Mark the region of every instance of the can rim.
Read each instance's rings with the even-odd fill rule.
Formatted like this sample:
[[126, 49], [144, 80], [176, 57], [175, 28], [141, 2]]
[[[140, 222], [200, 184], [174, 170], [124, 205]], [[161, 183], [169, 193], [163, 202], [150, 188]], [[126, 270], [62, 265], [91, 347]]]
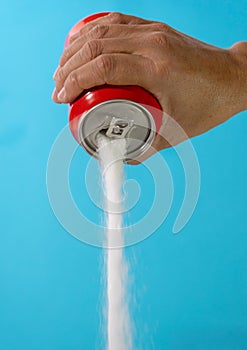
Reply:
[[137, 103], [133, 101], [125, 99], [114, 99], [105, 101], [94, 106], [86, 112], [81, 116], [78, 125], [78, 136], [79, 142], [88, 153], [98, 159], [98, 153], [96, 143], [96, 136], [100, 130], [96, 130], [93, 134], [95, 148], [88, 142], [84, 136], [83, 127], [86, 121], [89, 116], [93, 111], [98, 109], [105, 105], [109, 104], [122, 103], [126, 104], [133, 105], [141, 111], [147, 118], [150, 125], [149, 129], [149, 133], [145, 140], [143, 140], [143, 145], [139, 148], [132, 151], [126, 154], [124, 161], [125, 162], [136, 159], [145, 153], [150, 147], [155, 137], [156, 131], [156, 127], [154, 119], [151, 113], [143, 104]]

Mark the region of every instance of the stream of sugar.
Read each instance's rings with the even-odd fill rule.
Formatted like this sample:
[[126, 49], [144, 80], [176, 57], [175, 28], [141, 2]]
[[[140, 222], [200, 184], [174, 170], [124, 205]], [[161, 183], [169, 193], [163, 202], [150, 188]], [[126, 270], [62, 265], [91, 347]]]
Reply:
[[128, 266], [124, 254], [124, 239], [122, 227], [123, 227], [123, 202], [122, 187], [124, 179], [124, 168], [123, 161], [126, 149], [126, 143], [125, 139], [116, 139], [112, 140], [103, 135], [98, 136], [99, 156], [101, 172], [103, 183], [105, 201], [104, 205], [106, 220], [106, 257], [105, 262], [107, 297], [107, 350], [128, 350], [132, 349], [132, 336], [128, 300], [128, 294], [127, 290], [128, 284]]

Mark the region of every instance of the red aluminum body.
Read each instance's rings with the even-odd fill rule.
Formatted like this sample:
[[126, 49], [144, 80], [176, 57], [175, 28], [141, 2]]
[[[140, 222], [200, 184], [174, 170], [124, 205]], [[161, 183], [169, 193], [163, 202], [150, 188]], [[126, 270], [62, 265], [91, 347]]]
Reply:
[[[106, 85], [95, 87], [84, 91], [74, 102], [70, 104], [69, 113], [69, 122], [71, 131], [76, 140], [80, 143], [78, 131], [80, 126], [80, 121], [84, 114], [85, 114], [92, 108], [100, 104], [100, 103], [112, 100], [128, 100], [142, 105], [150, 112], [154, 120], [156, 128], [156, 134], [159, 130], [162, 122], [162, 109], [157, 99], [148, 91], [138, 86]], [[98, 18], [109, 14], [109, 12], [104, 12], [102, 13], [94, 14], [87, 17], [78, 22], [70, 31], [66, 39], [65, 47], [69, 45], [69, 38], [77, 32], [87, 23]]]

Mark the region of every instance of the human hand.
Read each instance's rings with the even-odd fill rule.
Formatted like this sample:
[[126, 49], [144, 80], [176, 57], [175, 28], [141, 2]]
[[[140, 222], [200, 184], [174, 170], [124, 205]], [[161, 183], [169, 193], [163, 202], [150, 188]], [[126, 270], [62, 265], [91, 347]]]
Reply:
[[[152, 93], [159, 101], [165, 113], [174, 119], [181, 127], [187, 136], [176, 135], [174, 129], [170, 127], [172, 135], [168, 142], [162, 133], [162, 127], [160, 134], [156, 136], [153, 147], [158, 150], [177, 144], [187, 137], [192, 137], [203, 133], [228, 119], [235, 114], [247, 108], [247, 43], [239, 43], [228, 49], [222, 49], [202, 42], [177, 31], [163, 23], [146, 20], [132, 16], [116, 13], [112, 13], [86, 24], [72, 39], [70, 44], [64, 51], [60, 60], [60, 65], [54, 76], [56, 85], [53, 95], [53, 100], [58, 103], [70, 103], [86, 89], [104, 84], [117, 85], [139, 85]], [[167, 120], [163, 127], [169, 130]]]

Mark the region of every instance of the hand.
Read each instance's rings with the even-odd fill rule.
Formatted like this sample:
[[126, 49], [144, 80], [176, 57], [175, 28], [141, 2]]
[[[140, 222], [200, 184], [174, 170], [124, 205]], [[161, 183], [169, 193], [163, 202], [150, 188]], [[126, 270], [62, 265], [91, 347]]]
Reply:
[[[69, 46], [64, 51], [60, 60], [60, 65], [54, 75], [56, 85], [53, 95], [53, 100], [58, 103], [70, 103], [85, 89], [104, 84], [119, 85], [138, 85], [149, 91], [159, 100], [164, 112], [173, 118], [183, 129], [189, 138], [203, 133], [228, 119], [235, 114], [247, 108], [247, 43], [239, 43], [228, 49], [223, 49], [204, 43], [177, 31], [165, 24], [118, 13], [112, 13], [87, 24], [73, 37]], [[157, 150], [169, 147], [170, 143], [161, 136], [157, 136], [152, 146]], [[173, 144], [183, 141], [183, 139], [175, 137]]]

